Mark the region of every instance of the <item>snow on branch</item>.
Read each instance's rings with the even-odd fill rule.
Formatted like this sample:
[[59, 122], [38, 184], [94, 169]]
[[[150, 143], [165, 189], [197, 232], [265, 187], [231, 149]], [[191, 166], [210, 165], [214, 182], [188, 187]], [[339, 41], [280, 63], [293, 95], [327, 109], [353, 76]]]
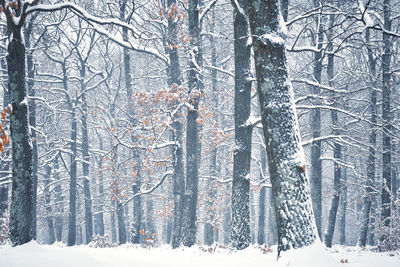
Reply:
[[52, 12], [61, 10], [68, 9], [72, 11], [78, 16], [85, 20], [91, 25], [96, 24], [96, 26], [92, 28], [100, 34], [102, 34], [121, 46], [134, 50], [134, 51], [146, 53], [155, 57], [163, 61], [167, 64], [169, 64], [168, 58], [161, 54], [160, 54], [158, 50], [144, 46], [142, 48], [140, 45], [125, 41], [120, 37], [116, 36], [103, 28], [99, 25], [113, 25], [121, 27], [127, 29], [132, 32], [134, 36], [138, 36], [134, 27], [130, 24], [124, 22], [118, 19], [112, 18], [102, 18], [94, 16], [90, 14], [84, 9], [76, 4], [71, 2], [65, 2], [63, 3], [47, 5], [45, 4], [41, 4], [34, 6], [29, 6], [26, 10], [26, 15], [35, 12]]
[[201, 13], [199, 17], [200, 25], [203, 20], [205, 16], [212, 8], [217, 2], [219, 0], [211, 0], [213, 1], [209, 1], [211, 2], [201, 10]]
[[234, 73], [228, 70], [226, 70], [222, 68], [217, 67], [209, 65], [206, 65], [205, 68], [218, 71], [222, 73], [226, 74], [232, 77], [235, 77]]
[[126, 205], [135, 198], [142, 195], [149, 194], [150, 194], [156, 190], [165, 180], [168, 176], [173, 175], [173, 171], [171, 170], [166, 172], [165, 172], [161, 178], [158, 182], [158, 183], [153, 186], [153, 187], [148, 190], [142, 191], [142, 189], [141, 188], [140, 192], [135, 194], [125, 202], [121, 205], [124, 206]]

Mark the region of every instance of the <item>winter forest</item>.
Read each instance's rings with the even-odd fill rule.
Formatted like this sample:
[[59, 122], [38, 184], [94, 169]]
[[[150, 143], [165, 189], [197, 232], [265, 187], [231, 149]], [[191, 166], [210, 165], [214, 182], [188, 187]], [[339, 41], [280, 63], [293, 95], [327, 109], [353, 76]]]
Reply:
[[400, 266], [400, 2], [396, 0], [33, 0], [0, 0], [0, 266], [55, 266], [54, 262], [61, 261], [57, 266], [188, 266], [220, 265], [241, 266], [337, 266]]

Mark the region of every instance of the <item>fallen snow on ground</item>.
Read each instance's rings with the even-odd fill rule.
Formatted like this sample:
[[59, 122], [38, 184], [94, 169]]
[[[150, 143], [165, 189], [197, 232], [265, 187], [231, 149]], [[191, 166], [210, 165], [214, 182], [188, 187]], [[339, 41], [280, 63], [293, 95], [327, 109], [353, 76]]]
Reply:
[[382, 253], [372, 252], [350, 247], [335, 247], [327, 251], [323, 247], [314, 245], [306, 248], [282, 254], [282, 258], [276, 262], [276, 249], [269, 250], [256, 248], [250, 248], [234, 253], [222, 248], [218, 248], [213, 252], [197, 247], [172, 250], [166, 246], [158, 248], [141, 248], [130, 245], [126, 245], [114, 248], [94, 248], [87, 246], [66, 247], [62, 244], [52, 245], [38, 245], [35, 241], [30, 243], [17, 247], [0, 247], [0, 267], [7, 267], [124, 267], [153, 267], [157, 266], [168, 267], [209, 267], [216, 266], [221, 267], [226, 266], [233, 267], [237, 266], [244, 267], [276, 266], [307, 267], [316, 266], [325, 267], [332, 266], [355, 267], [400, 267], [400, 252]]

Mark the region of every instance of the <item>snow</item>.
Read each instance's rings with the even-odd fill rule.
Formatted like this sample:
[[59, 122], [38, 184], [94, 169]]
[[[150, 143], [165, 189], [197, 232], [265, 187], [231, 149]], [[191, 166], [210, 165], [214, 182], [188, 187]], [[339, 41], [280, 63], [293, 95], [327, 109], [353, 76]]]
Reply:
[[273, 33], [265, 33], [260, 37], [262, 41], [263, 40], [269, 40], [271, 43], [284, 45], [285, 43], [285, 39], [281, 36], [277, 34]]
[[181, 248], [173, 250], [168, 246], [164, 246], [156, 248], [144, 248], [128, 245], [112, 248], [94, 248], [87, 246], [66, 247], [60, 243], [53, 245], [38, 245], [35, 241], [24, 245], [16, 247], [0, 247], [1, 267], [22, 267], [26, 266], [35, 267], [105, 267], [116, 266], [120, 267], [137, 266], [156, 267], [160, 266], [171, 267], [189, 266], [194, 267], [231, 266], [229, 267], [241, 266], [304, 267], [321, 267], [342, 266], [341, 260], [348, 261], [343, 267], [373, 267], [377, 266], [394, 267], [400, 266], [400, 257], [399, 252], [383, 253], [364, 251], [358, 248], [343, 247], [337, 246], [327, 251], [321, 244], [312, 245], [305, 248], [283, 252], [280, 258], [277, 262], [276, 247], [272, 247], [272, 252], [264, 251], [258, 248], [253, 247], [237, 252], [233, 252], [226, 249], [217, 247], [214, 253], [202, 250], [197, 246], [190, 248]]

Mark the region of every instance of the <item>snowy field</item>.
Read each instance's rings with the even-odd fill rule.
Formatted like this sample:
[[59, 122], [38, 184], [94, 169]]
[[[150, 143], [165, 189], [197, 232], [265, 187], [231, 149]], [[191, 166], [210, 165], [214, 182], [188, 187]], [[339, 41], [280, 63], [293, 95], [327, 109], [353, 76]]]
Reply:
[[22, 246], [16, 247], [0, 247], [0, 267], [7, 267], [129, 267], [153, 267], [157, 266], [174, 267], [203, 267], [222, 266], [236, 267], [266, 266], [319, 267], [341, 266], [346, 267], [400, 267], [400, 252], [382, 253], [361, 250], [353, 247], [334, 247], [327, 253], [317, 248], [309, 248], [297, 251], [289, 255], [283, 255], [282, 259], [277, 264], [275, 248], [272, 252], [263, 251], [257, 248], [251, 248], [234, 253], [222, 248], [218, 248], [212, 253], [198, 247], [173, 250], [168, 247], [154, 248], [139, 248], [132, 245], [127, 245], [116, 248], [94, 248], [87, 246], [64, 247], [63, 245], [39, 245], [33, 241]]

